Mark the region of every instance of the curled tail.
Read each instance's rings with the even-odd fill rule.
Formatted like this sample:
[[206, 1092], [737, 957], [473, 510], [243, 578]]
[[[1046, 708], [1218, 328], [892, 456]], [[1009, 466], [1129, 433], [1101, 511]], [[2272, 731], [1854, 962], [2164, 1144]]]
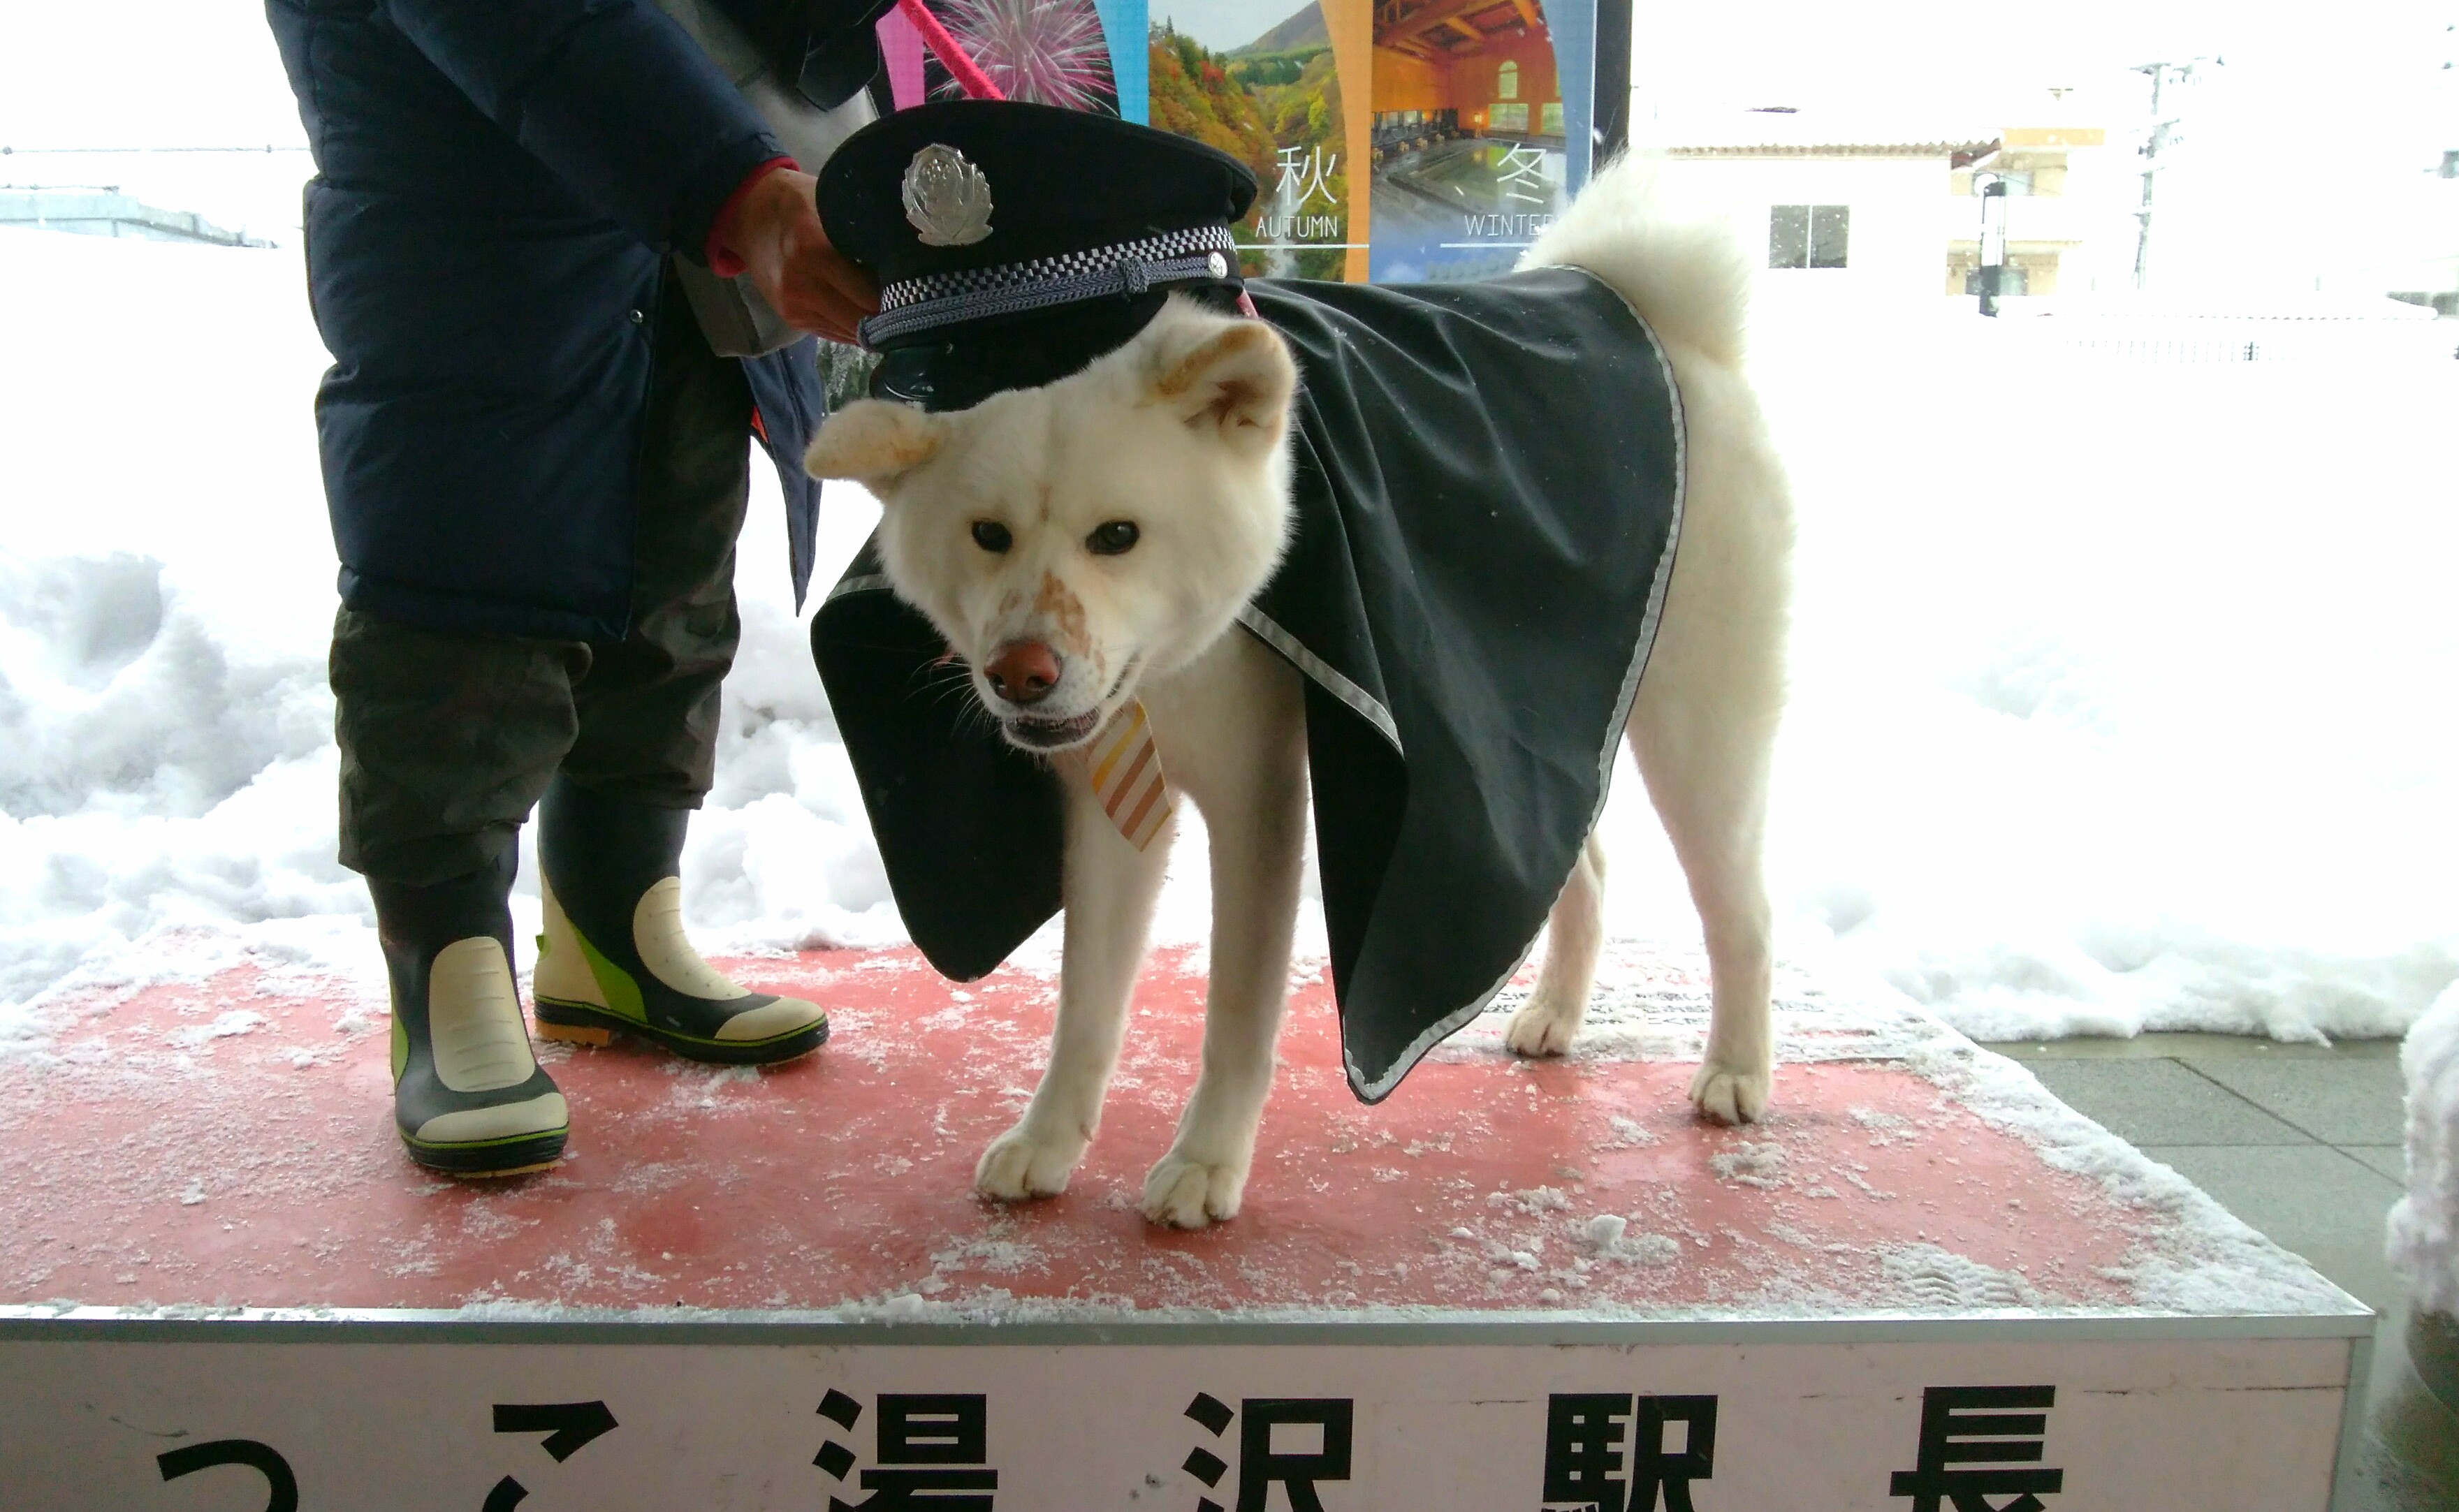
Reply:
[[1741, 357], [1752, 269], [1734, 226], [1720, 216], [1671, 206], [1660, 192], [1658, 157], [1634, 154], [1620, 157], [1596, 173], [1572, 203], [1523, 257], [1521, 266], [1572, 265], [1598, 276], [1622, 293], [1665, 342], [1690, 346], [1718, 362], [1737, 363]]

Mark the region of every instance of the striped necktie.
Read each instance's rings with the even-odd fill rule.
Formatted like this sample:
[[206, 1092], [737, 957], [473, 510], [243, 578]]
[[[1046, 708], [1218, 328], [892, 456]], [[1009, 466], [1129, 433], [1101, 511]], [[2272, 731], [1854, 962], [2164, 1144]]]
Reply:
[[1094, 794], [1122, 834], [1140, 850], [1146, 848], [1172, 813], [1172, 800], [1142, 701], [1132, 701], [1116, 714], [1092, 746], [1091, 784]]

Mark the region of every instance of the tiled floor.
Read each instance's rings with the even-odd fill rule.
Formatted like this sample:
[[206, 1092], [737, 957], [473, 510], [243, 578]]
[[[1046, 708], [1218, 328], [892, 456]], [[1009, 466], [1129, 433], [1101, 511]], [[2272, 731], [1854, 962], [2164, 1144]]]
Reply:
[[2236, 1213], [2382, 1313], [2372, 1382], [2374, 1416], [2366, 1484], [2357, 1505], [2337, 1512], [2446, 1512], [2459, 1504], [2459, 1347], [2436, 1328], [2411, 1361], [2405, 1289], [2384, 1260], [2384, 1220], [2403, 1191], [2403, 1085], [2396, 1040], [2352, 1041], [2330, 1047], [2285, 1045], [2227, 1036], [2179, 1034], [1991, 1046], [2026, 1063], [2060, 1098], [2189, 1178]]

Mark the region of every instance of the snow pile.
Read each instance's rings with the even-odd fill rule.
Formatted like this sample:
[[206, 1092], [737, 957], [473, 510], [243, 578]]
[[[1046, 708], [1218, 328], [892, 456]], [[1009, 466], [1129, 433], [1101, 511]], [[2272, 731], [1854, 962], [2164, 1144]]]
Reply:
[[[1759, 311], [1752, 367], [1791, 471], [1800, 516], [1791, 705], [1781, 739], [1769, 844], [1782, 954], [1827, 976], [1894, 987], [1982, 1040], [2196, 1028], [2296, 1039], [2399, 1034], [2459, 971], [2459, 780], [2446, 755], [2459, 741], [2459, 627], [2445, 608], [2459, 515], [2436, 438], [2459, 394], [2459, 365], [2126, 365], [2102, 357], [2043, 357], [1957, 302], [1861, 319], [1772, 301]], [[1608, 930], [1622, 938], [1697, 939], [1687, 896], [1627, 764], [1609, 815]]]
[[[2438, 577], [2459, 544], [2438, 437], [2459, 398], [2459, 364], [2365, 370], [2317, 364], [2126, 368], [2021, 355], [1926, 306], [1876, 323], [1769, 304], [1753, 359], [1800, 498], [1794, 703], [1781, 746], [1770, 853], [1783, 955], [1819, 976], [1900, 993], [1984, 1039], [2197, 1027], [2301, 1038], [2399, 1033], [2459, 971], [2459, 774], [2450, 770], [2459, 641]], [[381, 1000], [365, 889], [332, 861], [335, 762], [323, 668], [333, 577], [308, 406], [326, 359], [308, 325], [296, 250], [237, 251], [2, 231], [0, 279], [46, 296], [11, 305], [0, 347], [0, 443], [11, 459], [0, 544], [0, 1053], [37, 1033], [46, 994], [205, 973], [234, 962], [346, 976]], [[691, 829], [686, 914], [708, 949], [728, 953], [895, 941], [901, 934], [850, 770], [788, 598], [774, 485], [758, 463], [740, 580], [746, 639], [727, 692], [717, 790]], [[1607, 815], [1611, 934], [1686, 948], [1699, 936], [1685, 888], [1627, 760]], [[1199, 827], [1191, 812], [1163, 907], [1162, 938], [1200, 941], [1208, 925]], [[831, 490], [823, 514], [822, 584], [867, 534], [876, 507], [853, 490]], [[526, 869], [515, 926], [534, 927], [535, 871]]]
[[[380, 1002], [381, 968], [363, 884], [334, 862], [337, 763], [325, 665], [335, 577], [308, 408], [326, 359], [308, 320], [297, 250], [243, 251], [0, 230], [0, 279], [48, 296], [11, 306], [0, 371], [0, 444], [11, 458], [0, 548], [0, 1055], [36, 1036], [46, 995], [200, 977], [235, 964], [345, 977]], [[854, 786], [790, 609], [774, 483], [755, 471], [755, 523], [744, 539], [746, 646], [727, 691], [720, 787], [690, 835], [691, 916], [713, 946], [737, 952], [900, 938]], [[830, 549], [842, 560], [867, 532], [867, 499], [831, 498]], [[536, 930], [534, 852], [515, 901], [515, 936]]]
[[1710, 1165], [1719, 1178], [1739, 1185], [1773, 1189], [1780, 1185], [1786, 1159], [1785, 1147], [1775, 1142], [1756, 1144], [1744, 1141], [1732, 1149], [1710, 1156]]
[[0, 1047], [25, 1018], [9, 1008], [59, 984], [107, 984], [165, 970], [205, 972], [253, 950], [267, 964], [337, 962], [336, 936], [356, 937], [364, 892], [333, 862], [333, 758], [320, 640], [333, 580], [305, 409], [323, 357], [299, 312], [297, 258], [0, 230], [0, 267], [12, 287], [45, 293], [11, 304], [0, 374], [0, 433], [10, 456], [0, 561]]
[[1601, 1258], [1651, 1266], [1671, 1265], [1679, 1259], [1680, 1243], [1664, 1234], [1631, 1231], [1629, 1219], [1619, 1214], [1600, 1213], [1584, 1222], [1573, 1222], [1566, 1226], [1575, 1241]]
[[2401, 1055], [2407, 1084], [2407, 1193], [2391, 1210], [2387, 1223], [2389, 1262], [2407, 1277], [2419, 1311], [2459, 1314], [2459, 986], [2446, 992], [2409, 1032]]

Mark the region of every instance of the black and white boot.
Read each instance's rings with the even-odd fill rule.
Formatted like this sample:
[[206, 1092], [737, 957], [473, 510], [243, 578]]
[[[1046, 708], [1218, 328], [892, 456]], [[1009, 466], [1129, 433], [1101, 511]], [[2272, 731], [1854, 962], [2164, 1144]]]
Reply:
[[512, 969], [509, 895], [517, 857], [512, 854], [493, 868], [425, 888], [369, 879], [392, 994], [391, 1060], [397, 1129], [413, 1160], [429, 1168], [460, 1177], [506, 1176], [542, 1168], [561, 1159], [569, 1127], [566, 1102], [533, 1054]]
[[657, 808], [596, 793], [557, 773], [541, 803], [539, 849], [544, 926], [534, 980], [535, 1009], [540, 1035], [601, 1045], [619, 1032], [648, 1039], [690, 1060], [725, 1063], [775, 1063], [809, 1053], [829, 1037], [825, 1011], [808, 1000], [750, 993], [718, 972], [702, 957], [683, 931], [679, 866], [689, 811]]

